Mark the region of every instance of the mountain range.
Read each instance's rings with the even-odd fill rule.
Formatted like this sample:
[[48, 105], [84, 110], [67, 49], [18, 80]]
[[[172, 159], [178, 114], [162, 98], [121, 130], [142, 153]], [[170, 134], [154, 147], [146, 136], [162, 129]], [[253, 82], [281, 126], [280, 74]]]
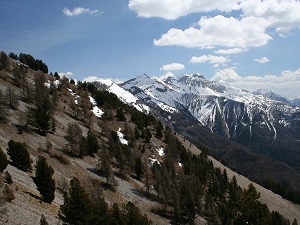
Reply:
[[[222, 139], [220, 142], [227, 143], [224, 140], [232, 141], [245, 147], [253, 153], [258, 154], [262, 154], [292, 167], [299, 171], [300, 159], [300, 148], [299, 144], [300, 128], [300, 107], [293, 104], [285, 98], [269, 90], [258, 90], [252, 93], [245, 90], [233, 87], [224, 82], [211, 81], [206, 79], [201, 74], [187, 74], [177, 77], [173, 75], [152, 78], [144, 74], [120, 84], [102, 79], [88, 78], [84, 81], [107, 85], [107, 89], [121, 97], [125, 101], [124, 96], [132, 94], [129, 103], [136, 106], [143, 106], [143, 111], [148, 110], [167, 121], [173, 127], [175, 131], [187, 137], [194, 142], [198, 142], [212, 150], [214, 154], [222, 160], [229, 157], [228, 150], [225, 155], [224, 150], [226, 146], [214, 143], [211, 139], [217, 140]], [[204, 138], [203, 128], [217, 135], [213, 138]], [[245, 170], [240, 166], [236, 166], [237, 170]], [[124, 95], [124, 90], [130, 93]], [[122, 88], [123, 93], [119, 94]]]

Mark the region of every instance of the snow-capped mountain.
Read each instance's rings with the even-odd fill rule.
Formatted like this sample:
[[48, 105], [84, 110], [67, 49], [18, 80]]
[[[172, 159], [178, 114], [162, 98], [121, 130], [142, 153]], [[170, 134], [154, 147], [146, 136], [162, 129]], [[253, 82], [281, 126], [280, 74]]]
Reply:
[[[182, 121], [192, 121], [193, 125], [200, 125], [208, 128], [213, 132], [224, 138], [233, 140], [250, 147], [256, 151], [271, 155], [276, 158], [294, 165], [300, 165], [300, 149], [299, 144], [300, 138], [300, 108], [274, 98], [278, 96], [274, 93], [263, 91], [254, 94], [242, 89], [232, 87], [224, 82], [211, 81], [206, 79], [201, 74], [186, 74], [179, 77], [173, 75], [151, 78], [145, 74], [120, 84], [117, 88], [113, 88], [116, 84], [107, 83], [108, 89], [122, 98], [128, 95], [123, 91], [126, 90], [131, 93], [133, 99], [132, 104], [137, 104], [150, 107], [150, 111], [154, 112], [162, 117], [167, 119], [173, 124], [182, 124]], [[180, 128], [185, 128], [183, 123]], [[298, 158], [294, 157], [297, 152]], [[123, 93], [120, 95], [121, 88]], [[105, 82], [99, 80], [97, 82]]]
[[116, 83], [110, 79], [105, 79], [94, 77], [87, 77], [82, 81], [96, 84], [97, 87], [100, 87], [105, 89], [117, 95], [120, 100], [128, 104], [133, 106], [138, 110], [142, 112], [149, 112], [149, 107], [146, 105], [139, 102], [139, 99], [129, 92], [121, 87]]
[[259, 89], [253, 92], [252, 93], [256, 95], [261, 95], [265, 97], [275, 101], [279, 101], [284, 102], [290, 104], [291, 102], [289, 101], [284, 97], [268, 89]]
[[[300, 147], [298, 147], [300, 132], [300, 108], [292, 105], [285, 101], [279, 100], [275, 93], [266, 97], [266, 92], [257, 95], [241, 89], [232, 87], [224, 82], [211, 81], [206, 79], [200, 74], [187, 74], [179, 77], [171, 76], [167, 76], [152, 78], [146, 75], [139, 76], [124, 83], [121, 86], [129, 91], [152, 109], [156, 111], [166, 118], [172, 118], [176, 115], [177, 120], [181, 116], [182, 121], [192, 117], [202, 125], [208, 128], [213, 132], [221, 136], [251, 147], [258, 152], [263, 152], [267, 154], [274, 154], [276, 157], [294, 164], [300, 160], [294, 158], [292, 151], [300, 153]], [[287, 139], [290, 143], [285, 143]], [[278, 99], [274, 100], [275, 95]], [[284, 157], [282, 156], [283, 152], [284, 148]], [[174, 119], [173, 123], [177, 123]]]
[[300, 96], [297, 96], [297, 97], [290, 99], [291, 104], [298, 106], [300, 106]]

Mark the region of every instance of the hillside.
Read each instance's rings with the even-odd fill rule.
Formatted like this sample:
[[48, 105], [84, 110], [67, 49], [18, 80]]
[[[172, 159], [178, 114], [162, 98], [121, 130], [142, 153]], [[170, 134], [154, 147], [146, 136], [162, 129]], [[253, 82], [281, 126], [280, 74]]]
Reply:
[[[300, 207], [255, 184], [255, 188], [261, 193], [260, 202], [256, 199], [244, 200], [248, 193], [256, 192], [249, 187], [250, 181], [222, 165], [221, 163], [205, 155], [185, 138], [177, 134], [152, 115], [142, 113], [149, 109], [140, 102], [131, 105], [125, 104], [116, 95], [86, 83], [71, 81], [65, 78], [56, 79], [56, 77], [33, 70], [9, 58], [9, 65], [0, 71], [1, 108], [7, 113], [1, 114], [0, 135], [0, 147], [10, 160], [9, 164], [1, 175], [1, 189], [9, 188], [15, 197], [10, 201], [3, 201], [3, 193], [1, 197], [1, 224], [39, 224], [42, 213], [49, 224], [62, 224], [61, 218], [58, 214], [65, 201], [64, 194], [69, 192], [70, 182], [74, 177], [78, 178], [92, 202], [103, 198], [110, 208], [116, 202], [121, 208], [130, 201], [139, 208], [140, 214], [146, 214], [153, 224], [185, 223], [206, 224], [225, 224], [225, 220], [232, 221], [236, 224], [247, 218], [242, 208], [253, 203], [262, 210], [256, 212], [269, 221], [278, 221], [282, 224], [289, 224], [282, 216], [275, 214], [272, 210], [277, 211], [292, 222], [295, 218], [300, 221]], [[51, 204], [45, 203], [33, 179], [36, 173], [35, 165], [41, 155], [54, 170], [55, 190], [55, 197]], [[30, 154], [32, 170], [23, 171], [15, 164], [8, 155], [9, 144], [11, 140], [25, 144]], [[6, 171], [11, 175], [13, 184], [3, 184]], [[95, 137], [97, 143], [91, 150], [89, 147]], [[241, 188], [235, 185], [233, 175]], [[49, 109], [44, 116], [42, 109]], [[41, 102], [47, 102], [42, 108], [40, 108]], [[41, 117], [47, 123], [39, 123]], [[263, 204], [266, 204], [271, 211], [266, 210]], [[136, 218], [140, 215], [135, 211]]]

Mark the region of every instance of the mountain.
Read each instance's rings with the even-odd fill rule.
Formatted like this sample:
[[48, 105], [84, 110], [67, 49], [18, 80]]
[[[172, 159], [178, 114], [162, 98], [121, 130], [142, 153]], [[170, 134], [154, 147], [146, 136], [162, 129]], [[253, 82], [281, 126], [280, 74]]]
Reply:
[[[16, 61], [9, 59], [8, 63], [0, 72], [0, 170], [0, 224], [40, 224], [46, 220], [50, 224], [76, 223], [87, 224], [104, 224], [120, 220], [124, 224], [149, 224], [147, 217], [155, 224], [185, 224], [189, 223], [202, 224], [226, 224], [231, 221], [236, 224], [250, 213], [259, 213], [260, 216], [251, 218], [251, 223], [258, 224], [255, 220], [265, 218], [269, 224], [281, 224], [286, 220], [273, 209], [292, 221], [295, 217], [299, 221], [299, 206], [284, 199], [280, 196], [247, 179], [206, 154], [208, 144], [213, 143], [216, 147], [209, 149], [218, 152], [226, 146], [225, 157], [244, 162], [244, 168], [237, 168], [245, 174], [246, 169], [273, 180], [274, 174], [297, 187], [300, 182], [292, 168], [263, 156], [255, 154], [239, 145], [217, 136], [203, 126], [199, 126], [191, 113], [179, 107], [171, 109], [166, 104], [154, 110], [137, 97], [109, 79], [86, 79], [94, 84], [57, 77], [19, 65]], [[54, 198], [52, 202], [45, 199], [36, 177], [44, 168], [46, 175], [52, 177], [55, 183]], [[173, 124], [176, 129], [182, 127], [190, 135], [197, 133], [197, 141], [202, 145], [201, 150], [183, 136], [178, 134], [168, 126], [162, 126], [166, 123]], [[158, 118], [154, 116], [159, 111], [166, 112], [166, 116]], [[177, 80], [173, 77], [165, 77], [157, 80]], [[20, 157], [28, 159], [25, 168]], [[147, 85], [147, 75], [140, 77]], [[38, 181], [45, 181], [41, 175]], [[250, 161], [246, 154], [250, 154]]]
[[300, 106], [300, 96], [290, 99], [290, 101], [293, 105]]
[[283, 102], [288, 104], [292, 103], [284, 97], [278, 94], [273, 92], [273, 91], [266, 89], [259, 89], [253, 92], [252, 93], [256, 95], [261, 95], [272, 100], [277, 101]]
[[172, 118], [172, 116], [181, 114], [183, 118], [192, 117], [203, 126], [222, 137], [235, 141], [251, 148], [256, 152], [265, 154], [296, 167], [300, 165], [300, 148], [298, 144], [300, 132], [300, 107], [290, 105], [286, 99], [270, 91], [264, 90], [256, 91], [254, 94], [241, 89], [232, 87], [224, 82], [219, 82], [207, 80], [201, 74], [186, 74], [177, 78], [173, 76], [165, 76], [161, 78], [151, 78], [147, 75], [143, 75], [125, 82], [121, 86], [133, 94], [151, 108], [161, 111], [161, 114], [168, 114], [167, 118]]
[[[267, 177], [290, 186], [300, 187], [298, 172], [285, 165], [287, 164], [298, 170], [300, 163], [300, 149], [298, 142], [300, 131], [300, 108], [283, 102], [273, 100], [262, 95], [256, 95], [244, 90], [232, 87], [224, 82], [210, 81], [199, 74], [187, 74], [177, 77], [170, 75], [152, 78], [144, 74], [118, 85], [128, 91], [139, 100], [135, 101], [149, 106], [151, 113], [165, 120], [174, 130], [203, 148], [207, 148], [210, 152], [221, 160], [226, 161], [233, 168], [259, 182], [264, 182]], [[103, 82], [99, 79], [92, 82], [99, 87], [103, 86]], [[282, 164], [277, 161], [287, 163]], [[272, 172], [278, 170], [282, 172]], [[294, 171], [290, 173], [286, 171]]]

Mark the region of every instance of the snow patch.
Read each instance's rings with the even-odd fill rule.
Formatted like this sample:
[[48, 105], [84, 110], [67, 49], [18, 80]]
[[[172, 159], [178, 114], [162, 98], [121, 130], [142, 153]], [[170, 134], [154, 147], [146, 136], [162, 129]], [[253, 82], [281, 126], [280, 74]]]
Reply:
[[151, 158], [149, 158], [150, 162], [151, 166], [152, 165], [156, 162], [157, 162], [159, 166], [160, 164], [160, 163], [157, 159]]
[[157, 149], [156, 150], [161, 157], [163, 157], [165, 155], [164, 150], [164, 148], [160, 147], [161, 148]]
[[104, 113], [98, 106], [94, 106], [92, 110], [91, 110], [94, 114], [96, 117], [100, 118]]
[[119, 131], [118, 129], [117, 134], [121, 143], [127, 145], [128, 145], [128, 142], [125, 138], [124, 140], [124, 135], [125, 134], [121, 133], [121, 128], [119, 128]]

